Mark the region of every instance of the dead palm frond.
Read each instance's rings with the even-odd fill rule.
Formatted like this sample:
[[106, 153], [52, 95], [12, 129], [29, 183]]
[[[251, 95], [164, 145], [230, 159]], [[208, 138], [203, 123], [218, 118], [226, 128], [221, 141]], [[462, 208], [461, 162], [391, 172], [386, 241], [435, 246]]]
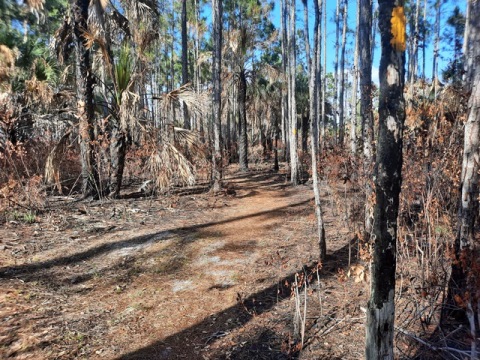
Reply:
[[48, 156], [46, 161], [44, 175], [44, 179], [46, 184], [53, 184], [56, 186], [59, 193], [62, 194], [62, 189], [60, 179], [60, 168], [61, 162], [63, 158], [68, 139], [71, 133], [71, 129], [68, 129], [57, 144], [53, 147]]
[[205, 147], [200, 139], [200, 135], [198, 132], [177, 127], [174, 127], [174, 141], [178, 148], [183, 149], [187, 149], [190, 153], [198, 155], [205, 157], [206, 155]]
[[88, 15], [88, 24], [91, 29], [95, 32], [103, 32], [105, 29], [105, 18], [104, 16], [105, 10], [109, 2], [108, 0], [90, 0]]
[[211, 101], [209, 92], [203, 92], [197, 93], [192, 89], [190, 84], [186, 84], [182, 86], [158, 97], [153, 97], [153, 99], [161, 100], [161, 105], [165, 112], [169, 112], [173, 108], [179, 108], [181, 103], [182, 104], [187, 107], [190, 113], [200, 117], [205, 116], [209, 113], [210, 105]]
[[153, 151], [148, 160], [147, 167], [154, 177], [155, 186], [159, 189], [163, 191], [174, 185], [184, 185], [191, 186], [195, 184], [195, 170], [193, 164], [172, 144], [168, 142], [163, 142], [160, 146]]
[[69, 56], [72, 52], [71, 50], [73, 39], [73, 25], [71, 21], [69, 16], [65, 16], [64, 20], [62, 24], [59, 29], [55, 32], [51, 46], [54, 50], [57, 56], [59, 63], [62, 64], [67, 61]]
[[25, 2], [31, 13], [33, 13], [37, 19], [37, 22], [43, 22], [45, 18], [45, 16], [43, 12], [44, 6], [44, 0], [25, 0]]
[[12, 75], [15, 68], [15, 57], [16, 59], [15, 51], [4, 45], [0, 45], [0, 90], [8, 87], [9, 80]]

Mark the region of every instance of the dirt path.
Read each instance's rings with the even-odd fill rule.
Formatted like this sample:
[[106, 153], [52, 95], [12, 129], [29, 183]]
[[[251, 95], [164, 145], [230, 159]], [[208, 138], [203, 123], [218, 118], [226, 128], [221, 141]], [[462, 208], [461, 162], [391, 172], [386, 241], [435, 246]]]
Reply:
[[[49, 213], [41, 216], [36, 224], [9, 223], [1, 230], [0, 273], [0, 358], [61, 359], [85, 358], [126, 359], [218, 359], [287, 358], [296, 352], [292, 340], [292, 303], [290, 296], [293, 275], [304, 267], [314, 264], [317, 254], [311, 190], [310, 186], [290, 187], [285, 181], [285, 175], [263, 172], [231, 177], [228, 181], [235, 188], [236, 196], [213, 197], [207, 194], [163, 197], [159, 199], [124, 200], [88, 204], [59, 204]], [[321, 274], [326, 279], [336, 275], [338, 268], [345, 267], [346, 230], [330, 226], [336, 219], [332, 213], [326, 216], [330, 248], [335, 255]], [[338, 303], [324, 309], [337, 308]]]

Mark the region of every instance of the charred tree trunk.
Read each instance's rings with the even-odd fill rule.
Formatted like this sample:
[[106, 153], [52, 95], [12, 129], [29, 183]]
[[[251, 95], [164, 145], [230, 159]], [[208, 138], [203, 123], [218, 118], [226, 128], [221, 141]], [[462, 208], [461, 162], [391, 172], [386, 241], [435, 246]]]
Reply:
[[[189, 82], [188, 69], [188, 58], [187, 35], [187, 0], [182, 0], [181, 21], [181, 31], [182, 53], [182, 83], [185, 84]], [[190, 121], [187, 107], [186, 107], [184, 103], [183, 108], [183, 114], [184, 122], [183, 127], [186, 129], [190, 129]]]
[[213, 189], [215, 193], [221, 191], [222, 169], [222, 155], [221, 132], [221, 90], [221, 72], [222, 50], [222, 15], [223, 11], [222, 6], [222, 0], [212, 0], [213, 20], [213, 39], [214, 43], [212, 76], [213, 88], [213, 120], [214, 150], [212, 162], [213, 168]]
[[373, 162], [374, 160], [372, 143], [374, 139], [373, 122], [372, 95], [372, 49], [370, 36], [372, 25], [372, 0], [359, 0], [359, 63], [360, 103], [363, 155], [363, 169], [365, 181], [366, 200], [365, 203], [365, 238], [368, 238], [371, 232], [371, 226], [373, 222], [373, 205], [371, 200], [372, 196], [373, 188], [371, 183]]
[[90, 55], [90, 51], [85, 48], [85, 43], [84, 30], [87, 29], [87, 24], [89, 0], [76, 0], [72, 7], [74, 23], [74, 36], [76, 61], [76, 85], [77, 107], [77, 114], [79, 118], [79, 128], [82, 171], [81, 175], [82, 179], [82, 196], [98, 198], [100, 194], [100, 188], [98, 172], [94, 150], [94, 139], [95, 141], [94, 129], [93, 82]]
[[403, 94], [405, 73], [405, 18], [402, 0], [379, 0], [379, 22], [382, 52], [380, 66], [379, 125], [378, 144], [375, 169], [375, 199], [374, 220], [372, 241], [373, 251], [371, 265], [371, 288], [367, 311], [366, 354], [366, 359], [393, 359], [393, 343], [395, 307], [394, 303], [396, 260], [397, 221], [402, 175], [402, 146], [403, 126], [405, 118], [405, 105]]
[[345, 78], [345, 59], [346, 43], [348, 8], [348, 0], [344, 0], [342, 13], [343, 19], [342, 40], [340, 60], [339, 88], [338, 90], [339, 94], [338, 101], [339, 132], [339, 144], [343, 149], [344, 143], [345, 130], [344, 109], [344, 100]]
[[239, 125], [239, 160], [240, 170], [245, 171], [248, 169], [248, 149], [247, 130], [246, 107], [246, 97], [247, 85], [245, 69], [242, 69], [239, 74], [238, 90], [238, 111], [239, 119], [238, 117]]

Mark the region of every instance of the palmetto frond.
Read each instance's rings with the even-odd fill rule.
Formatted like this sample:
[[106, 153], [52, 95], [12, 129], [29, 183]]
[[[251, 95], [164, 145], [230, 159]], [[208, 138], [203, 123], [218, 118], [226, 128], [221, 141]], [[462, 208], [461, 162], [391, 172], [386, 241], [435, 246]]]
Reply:
[[205, 147], [200, 139], [199, 133], [195, 131], [177, 127], [173, 127], [175, 144], [179, 147], [177, 148], [183, 149], [187, 148], [190, 153], [206, 157]]
[[154, 97], [154, 99], [159, 99], [164, 110], [168, 111], [173, 108], [178, 108], [181, 102], [186, 106], [190, 113], [199, 116], [205, 116], [209, 113], [210, 100], [210, 96], [209, 92], [205, 92], [197, 93], [191, 89], [191, 84], [186, 84], [182, 86], [169, 92], [164, 94], [159, 97]]
[[186, 185], [191, 186], [195, 184], [195, 170], [193, 164], [172, 144], [168, 142], [162, 142], [159, 148], [154, 150], [148, 159], [147, 168], [153, 174], [156, 187], [163, 191], [173, 185]]

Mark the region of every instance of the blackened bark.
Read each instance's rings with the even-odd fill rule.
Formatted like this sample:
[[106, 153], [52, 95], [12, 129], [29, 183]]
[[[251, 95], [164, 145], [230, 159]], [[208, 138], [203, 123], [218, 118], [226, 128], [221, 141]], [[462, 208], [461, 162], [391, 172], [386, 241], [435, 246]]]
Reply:
[[379, 22], [382, 52], [380, 64], [379, 131], [375, 170], [375, 198], [374, 221], [372, 239], [373, 254], [371, 265], [371, 292], [367, 314], [366, 359], [393, 359], [393, 344], [395, 307], [394, 303], [396, 259], [397, 219], [401, 185], [403, 124], [405, 119], [405, 104], [403, 95], [405, 72], [405, 18], [401, 0], [379, 0]]
[[[187, 35], [187, 0], [182, 0], [181, 23], [181, 31], [182, 53], [182, 83], [185, 84], [189, 82], [188, 69], [188, 58]], [[187, 107], [184, 104], [183, 109], [184, 125], [182, 126], [186, 129], [190, 129], [190, 121]]]
[[372, 216], [373, 212], [372, 210], [373, 206], [371, 201], [373, 189], [371, 185], [373, 162], [373, 146], [372, 148], [374, 134], [373, 127], [372, 94], [372, 62], [371, 41], [372, 15], [372, 0], [359, 0], [359, 34], [359, 70], [360, 93], [360, 106], [363, 153], [363, 169], [365, 181], [366, 196], [365, 209], [365, 238], [368, 238], [371, 232], [371, 226], [373, 222]]
[[343, 6], [343, 19], [342, 40], [340, 60], [339, 89], [338, 105], [339, 127], [339, 144], [343, 149], [344, 143], [345, 126], [344, 113], [344, 100], [345, 78], [345, 62], [346, 40], [347, 27], [348, 7], [348, 0], [345, 0]]
[[124, 166], [125, 162], [126, 146], [126, 136], [125, 132], [121, 129], [120, 130], [119, 121], [115, 119], [112, 124], [110, 135], [110, 166], [112, 173], [110, 183], [109, 196], [114, 198], [118, 196], [120, 192], [123, 176]]
[[213, 178], [214, 182], [213, 187], [214, 192], [218, 192], [221, 190], [222, 170], [222, 155], [221, 132], [221, 72], [222, 50], [222, 15], [223, 11], [222, 6], [222, 0], [212, 0], [213, 18], [213, 39], [214, 43], [213, 62], [212, 76], [213, 78], [213, 103], [214, 141], [213, 168]]
[[93, 92], [93, 81], [91, 68], [90, 53], [84, 46], [86, 40], [84, 36], [84, 32], [87, 28], [87, 24], [89, 0], [76, 0], [72, 7], [74, 23], [74, 37], [76, 60], [76, 85], [77, 107], [77, 114], [79, 118], [79, 128], [82, 171], [81, 175], [82, 179], [82, 193], [84, 197], [91, 197], [98, 198], [100, 194], [99, 188], [99, 179], [94, 150], [94, 115]]
[[246, 109], [246, 96], [247, 86], [245, 70], [243, 69], [239, 72], [238, 94], [238, 98], [239, 130], [239, 160], [240, 170], [244, 171], [248, 169], [248, 153], [247, 132]]

